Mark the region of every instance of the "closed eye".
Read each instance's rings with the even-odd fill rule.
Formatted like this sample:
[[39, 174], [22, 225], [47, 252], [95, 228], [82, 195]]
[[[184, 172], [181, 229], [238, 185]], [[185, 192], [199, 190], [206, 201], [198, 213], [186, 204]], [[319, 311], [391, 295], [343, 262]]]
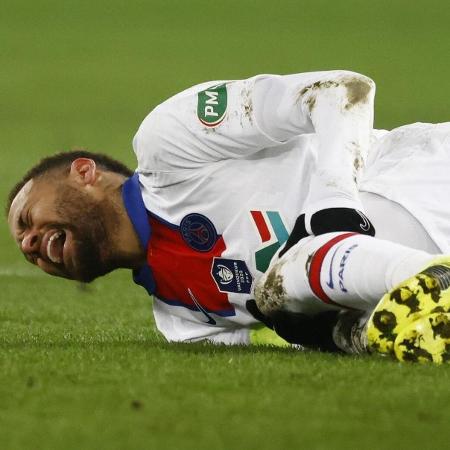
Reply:
[[16, 225], [17, 229], [16, 237], [16, 241], [19, 245], [20, 246], [23, 239], [25, 230], [28, 226], [26, 218], [24, 218], [23, 213], [18, 217]]
[[31, 227], [32, 225], [31, 213], [31, 209], [28, 209], [26, 216], [26, 221], [25, 219], [26, 225], [26, 226]]
[[24, 219], [23, 220], [22, 216], [19, 216], [17, 224], [20, 229], [22, 230], [26, 227], [26, 223]]
[[31, 225], [30, 214], [30, 210], [29, 210], [25, 213], [24, 214], [23, 210], [18, 219], [18, 227], [22, 230], [23, 230]]

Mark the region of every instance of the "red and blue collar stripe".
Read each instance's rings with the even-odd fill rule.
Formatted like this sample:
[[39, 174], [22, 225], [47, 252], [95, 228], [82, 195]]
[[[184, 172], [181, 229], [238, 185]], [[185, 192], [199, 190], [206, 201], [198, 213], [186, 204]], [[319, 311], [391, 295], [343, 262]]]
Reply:
[[[122, 187], [122, 196], [125, 207], [129, 217], [137, 234], [142, 247], [147, 250], [151, 234], [151, 229], [147, 211], [143, 201], [137, 172], [133, 176], [126, 180]], [[156, 292], [156, 284], [150, 267], [146, 263], [142, 268], [133, 271], [133, 279], [135, 283], [144, 287], [151, 296]]]
[[241, 290], [248, 294], [251, 284], [251, 276], [244, 261], [221, 258], [227, 247], [222, 236], [218, 235], [213, 224], [207, 217], [197, 213], [190, 213], [182, 219], [179, 226], [172, 224], [148, 211], [143, 202], [138, 175], [135, 174], [123, 184], [122, 194], [125, 207], [143, 247], [147, 253], [147, 262], [141, 269], [133, 271], [134, 281], [145, 288], [150, 295], [154, 295], [161, 301], [172, 306], [183, 307], [193, 311], [202, 312], [208, 324], [216, 324], [215, 320], [208, 314], [213, 313], [222, 317], [235, 316], [235, 310], [228, 298], [228, 292], [238, 292], [240, 288], [224, 289], [235, 284], [226, 285], [221, 291], [213, 274], [216, 264], [228, 265], [226, 268], [233, 273], [233, 279], [240, 279], [241, 275], [248, 279]]

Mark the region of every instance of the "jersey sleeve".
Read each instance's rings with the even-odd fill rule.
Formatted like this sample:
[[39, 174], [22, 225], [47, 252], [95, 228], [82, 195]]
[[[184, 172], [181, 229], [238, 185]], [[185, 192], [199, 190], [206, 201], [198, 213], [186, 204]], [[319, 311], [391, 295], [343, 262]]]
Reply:
[[302, 134], [315, 132], [319, 139], [319, 153], [327, 154], [329, 166], [333, 166], [342, 159], [342, 153], [356, 152], [351, 146], [358, 148], [363, 155], [366, 143], [361, 140], [358, 132], [352, 130], [363, 122], [360, 116], [364, 114], [364, 129], [371, 127], [371, 119], [373, 115], [373, 82], [365, 76], [346, 71], [329, 71], [287, 75], [261, 75], [244, 80], [210, 82], [195, 86], [173, 97], [155, 108], [143, 122], [134, 139], [133, 144], [141, 170], [166, 171], [195, 168], [208, 163], [225, 159], [246, 157], [265, 148], [278, 146], [283, 151], [282, 144]]
[[287, 76], [260, 80], [256, 87], [255, 104], [256, 119], [261, 129], [273, 139], [284, 141], [299, 132], [316, 134], [316, 170], [311, 176], [308, 196], [306, 201], [305, 218], [309, 233], [311, 215], [322, 209], [341, 207], [355, 209], [363, 211], [358, 192], [359, 179], [368, 156], [371, 135], [373, 128], [375, 85], [370, 78], [357, 73], [346, 71], [329, 71]]
[[333, 208], [350, 208], [364, 211], [358, 195], [358, 181], [367, 158], [373, 123], [375, 85], [371, 79], [354, 72], [338, 71], [314, 72], [292, 75], [261, 75], [244, 80], [213, 82], [195, 86], [171, 98], [159, 106], [144, 120], [135, 137], [133, 142], [138, 161], [138, 171], [145, 173], [176, 172], [183, 177], [187, 175], [185, 171], [230, 158], [244, 158], [269, 147], [281, 152], [293, 147], [284, 144], [300, 135], [314, 133], [316, 144], [314, 148], [317, 168], [311, 176], [305, 210], [296, 213], [305, 213], [306, 224], [310, 224], [311, 215], [322, 209]]

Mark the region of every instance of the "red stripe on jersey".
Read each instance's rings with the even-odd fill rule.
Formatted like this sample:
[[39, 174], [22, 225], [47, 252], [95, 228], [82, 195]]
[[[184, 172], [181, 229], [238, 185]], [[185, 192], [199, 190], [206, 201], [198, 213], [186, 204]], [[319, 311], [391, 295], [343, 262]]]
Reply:
[[267, 226], [266, 222], [263, 215], [261, 211], [251, 211], [251, 213], [256, 225], [262, 240], [262, 242], [266, 242], [270, 240], [271, 239], [271, 235], [270, 231]]
[[152, 232], [148, 248], [147, 261], [150, 266], [155, 280], [156, 288], [155, 295], [165, 303], [186, 307], [193, 310], [199, 310], [192, 297], [194, 297], [206, 311], [215, 313], [224, 316], [236, 314], [233, 305], [229, 303], [227, 294], [219, 291], [211, 274], [211, 270], [214, 258], [222, 255], [226, 248], [223, 237], [219, 236], [212, 249], [206, 252], [201, 252], [192, 248], [184, 241], [178, 227], [171, 227], [151, 215], [149, 219]]
[[317, 250], [314, 254], [311, 261], [309, 271], [309, 284], [314, 294], [325, 303], [334, 305], [350, 309], [352, 309], [334, 302], [324, 291], [321, 284], [321, 271], [324, 260], [327, 254], [332, 247], [339, 242], [351, 236], [358, 234], [351, 232], [352, 233], [347, 233], [337, 236], [329, 241]]

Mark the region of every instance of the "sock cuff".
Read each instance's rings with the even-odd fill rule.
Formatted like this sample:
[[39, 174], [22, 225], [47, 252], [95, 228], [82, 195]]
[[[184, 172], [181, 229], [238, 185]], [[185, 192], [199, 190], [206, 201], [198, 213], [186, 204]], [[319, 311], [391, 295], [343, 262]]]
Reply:
[[327, 304], [348, 308], [335, 302], [327, 295], [322, 286], [321, 281], [321, 274], [322, 268], [325, 258], [331, 249], [338, 243], [350, 237], [359, 234], [354, 232], [347, 232], [334, 237], [328, 241], [323, 245], [313, 254], [308, 271], [308, 279], [311, 290], [320, 300]]

